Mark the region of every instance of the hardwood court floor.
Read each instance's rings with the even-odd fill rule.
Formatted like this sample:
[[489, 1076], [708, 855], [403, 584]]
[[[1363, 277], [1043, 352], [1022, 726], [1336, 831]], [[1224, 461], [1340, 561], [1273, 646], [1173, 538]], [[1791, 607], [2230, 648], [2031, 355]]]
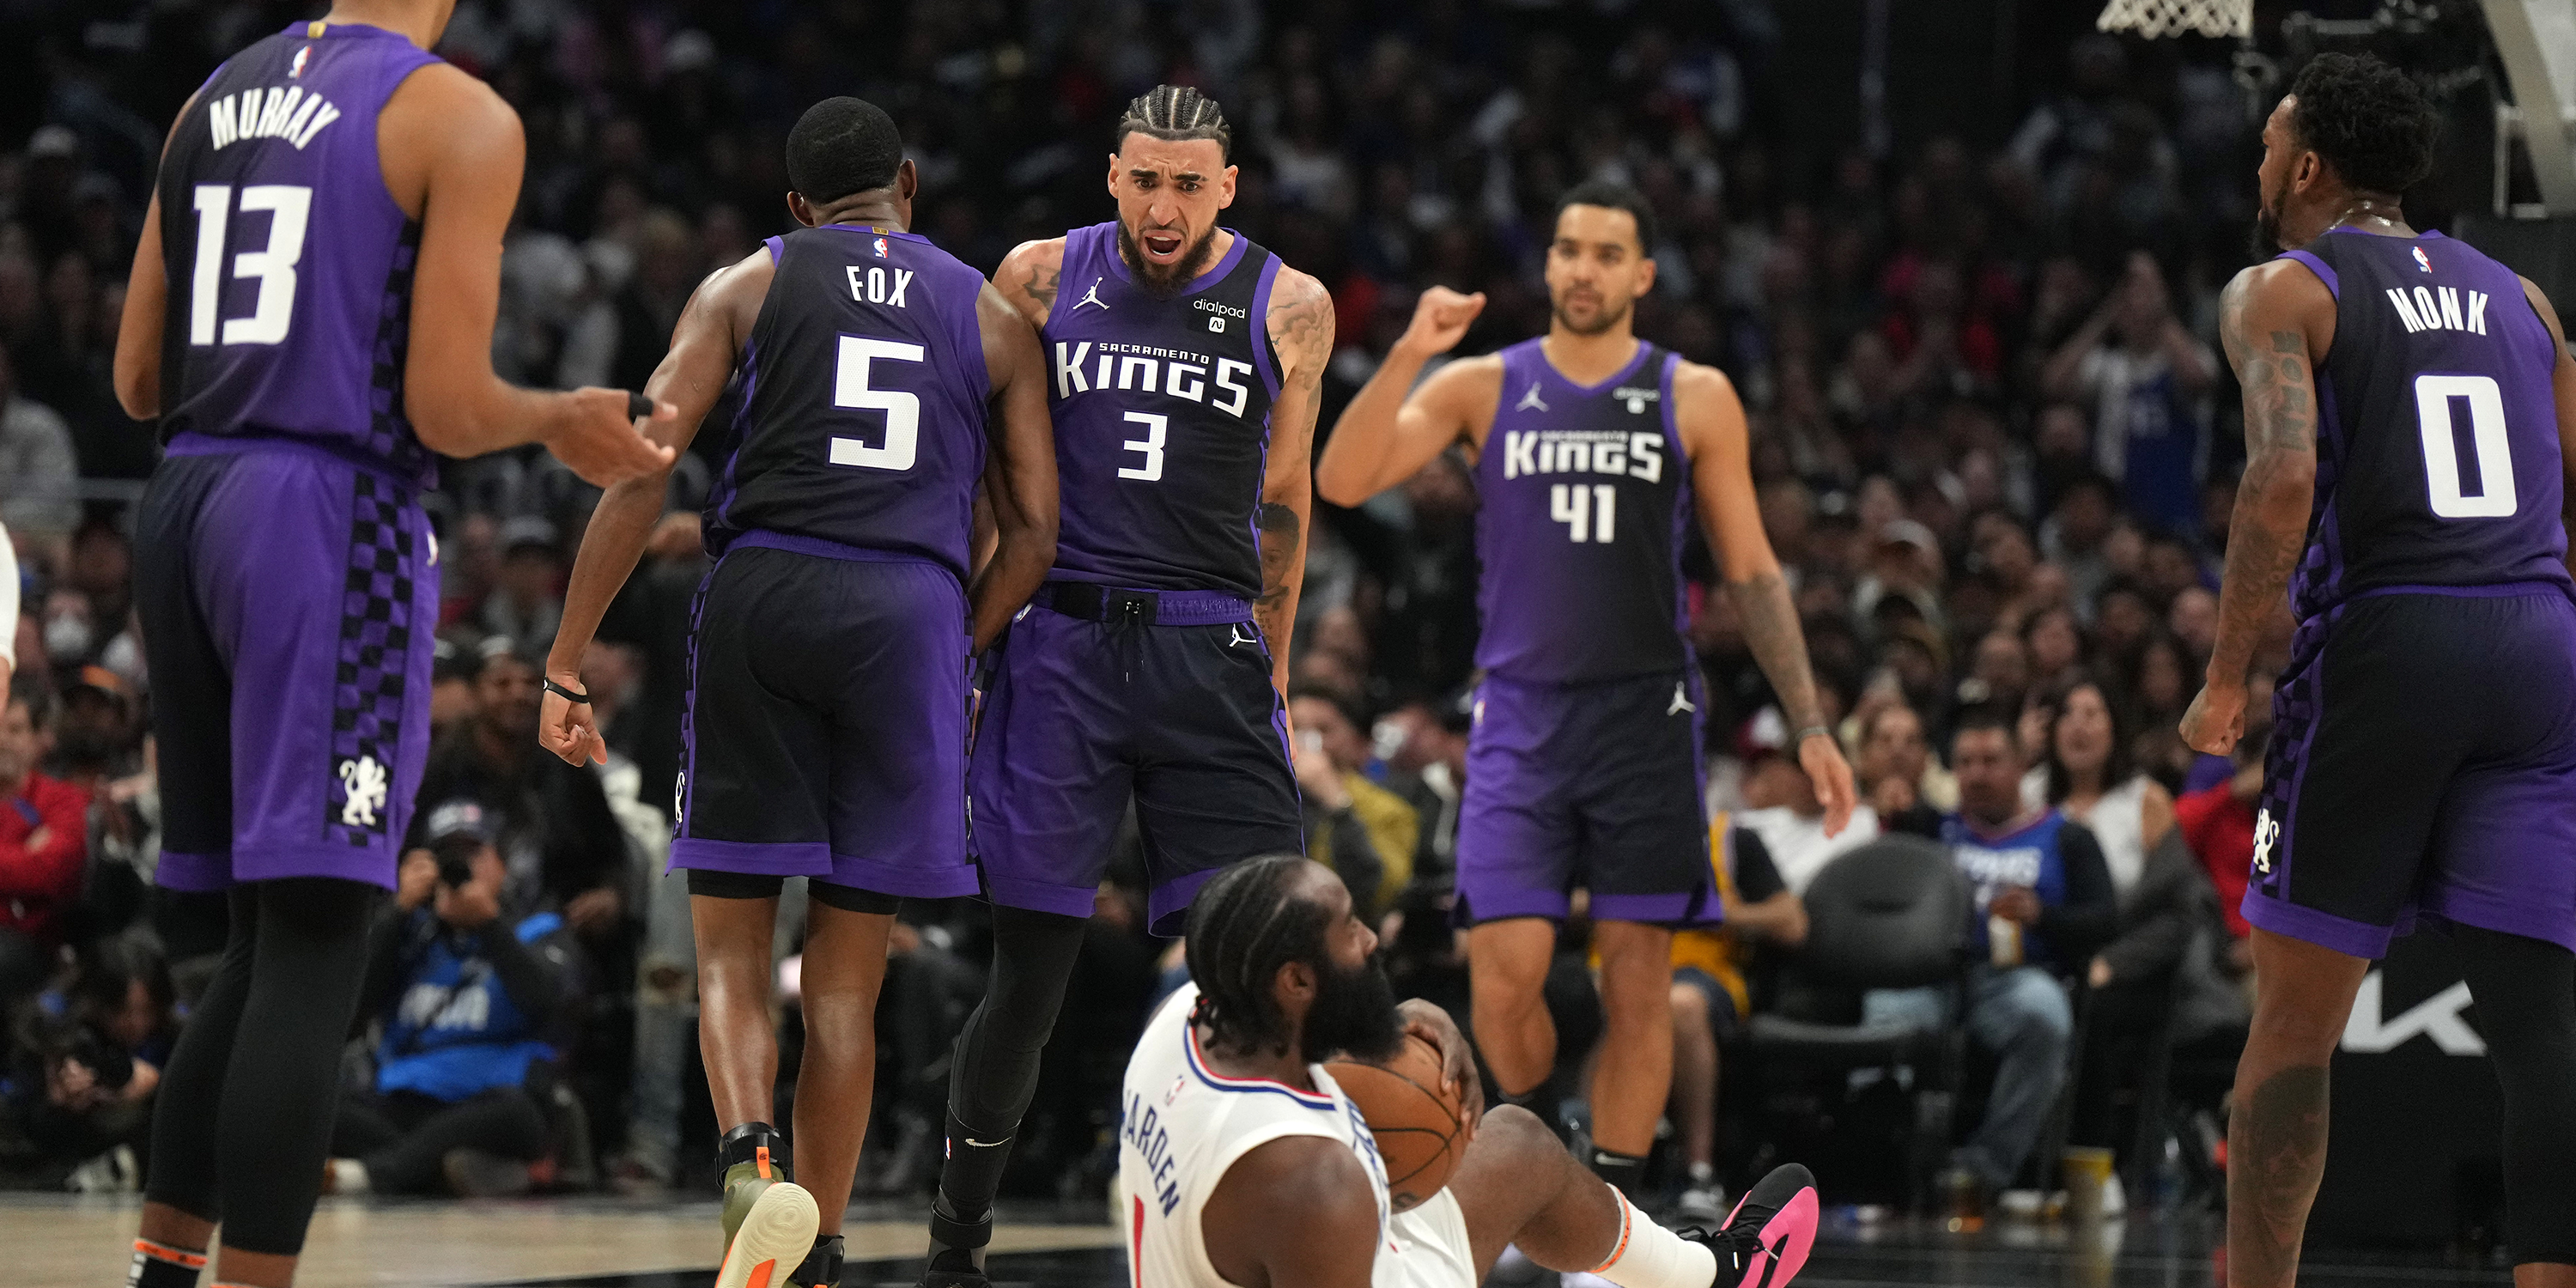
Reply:
[[[326, 1200], [316, 1218], [299, 1284], [314, 1288], [457, 1288], [507, 1284], [522, 1288], [707, 1288], [718, 1252], [713, 1202], [546, 1199], [487, 1203]], [[1980, 1235], [1954, 1236], [1913, 1224], [1831, 1225], [1796, 1288], [1891, 1288], [1903, 1284], [1959, 1288], [2215, 1288], [2214, 1220], [2197, 1215], [2167, 1220], [2135, 1219], [2088, 1240], [2054, 1228], [1999, 1223]], [[115, 1288], [124, 1278], [137, 1201], [0, 1194], [0, 1288]], [[992, 1265], [997, 1288], [1121, 1288], [1129, 1282], [1117, 1232], [1091, 1206], [1005, 1208]], [[841, 1288], [909, 1288], [918, 1278], [923, 1233], [912, 1205], [860, 1205], [847, 1227], [852, 1257]], [[2434, 1288], [2511, 1283], [2503, 1268], [2470, 1269], [2429, 1257], [2372, 1256], [2318, 1249], [2310, 1254], [2302, 1288]], [[1551, 1280], [1500, 1285], [1494, 1288], [1557, 1288]]]

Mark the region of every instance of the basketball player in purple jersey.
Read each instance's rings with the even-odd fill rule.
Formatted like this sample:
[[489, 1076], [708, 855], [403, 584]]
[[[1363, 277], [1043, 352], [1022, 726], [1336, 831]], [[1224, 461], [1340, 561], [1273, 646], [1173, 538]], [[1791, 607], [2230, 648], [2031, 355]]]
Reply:
[[[918, 180], [892, 120], [875, 105], [842, 96], [809, 108], [788, 138], [789, 210], [802, 227], [702, 283], [647, 389], [678, 409], [656, 437], [684, 449], [730, 380], [742, 384], [744, 412], [703, 523], [715, 563], [695, 604], [673, 867], [687, 869], [699, 966], [703, 1052], [723, 1140], [727, 1273], [759, 1282], [764, 1259], [785, 1256], [783, 1281], [810, 1288], [837, 1283], [843, 1262], [840, 1230], [872, 1104], [875, 1008], [898, 898], [974, 894], [965, 835], [969, 654], [988, 646], [1038, 585], [1054, 555], [1057, 499], [1044, 365], [1032, 326], [979, 273], [907, 230]], [[589, 522], [551, 655], [540, 742], [573, 764], [606, 755], [578, 681], [582, 654], [663, 510], [666, 478], [656, 473], [611, 488]], [[787, 1143], [770, 1123], [777, 1057], [771, 1013], [772, 930], [784, 876], [806, 875], [812, 907], [800, 990], [807, 1037], [792, 1126], [810, 1203], [782, 1180]], [[990, 499], [998, 545], [969, 577], [978, 486]], [[787, 1217], [820, 1209], [820, 1232], [809, 1214], [787, 1250]]]
[[1332, 348], [1332, 304], [1322, 285], [1216, 221], [1236, 190], [1228, 127], [1218, 104], [1189, 88], [1165, 85], [1132, 101], [1120, 122], [1107, 178], [1118, 218], [1014, 249], [993, 282], [1042, 333], [1061, 482], [1061, 525], [1054, 568], [1003, 643], [987, 684], [971, 767], [975, 847], [995, 919], [996, 951], [987, 994], [958, 1040], [928, 1285], [981, 1287], [992, 1199], [1035, 1079], [1121, 818], [1132, 797], [1148, 864], [1152, 929], [1176, 935], [1197, 888], [1224, 866], [1261, 854], [1303, 851], [1298, 800], [1287, 749], [1281, 692], [1303, 566], [1317, 389]]
[[1554, 305], [1550, 334], [1489, 356], [1452, 361], [1415, 387], [1425, 361], [1457, 344], [1485, 300], [1436, 287], [1424, 292], [1409, 329], [1342, 416], [1320, 462], [1316, 483], [1327, 500], [1353, 506], [1411, 476], [1456, 443], [1476, 461], [1482, 667], [1458, 842], [1460, 911], [1469, 924], [1474, 1031], [1503, 1093], [1526, 1106], [1539, 1099], [1555, 1059], [1555, 1035], [1540, 992], [1573, 885], [1588, 887], [1607, 1028], [1591, 1095], [1595, 1170], [1634, 1195], [1671, 1079], [1670, 929], [1719, 920], [1702, 788], [1699, 672], [1685, 637], [1679, 554], [1695, 512], [1707, 533], [1754, 650], [1796, 732], [1797, 753], [1838, 833], [1853, 808], [1852, 777], [1825, 722], [1790, 594], [1760, 523], [1749, 473], [1745, 415], [1725, 376], [1634, 338], [1632, 304], [1654, 285], [1652, 210], [1622, 185], [1590, 181], [1562, 199], [1544, 269]]
[[2182, 735], [2203, 752], [2226, 753], [2242, 733], [2249, 662], [2286, 589], [2299, 625], [2274, 697], [2276, 719], [2243, 911], [2252, 929], [2257, 999], [2230, 1123], [2228, 1282], [2235, 1288], [2288, 1288], [2325, 1160], [2329, 1064], [2368, 966], [2421, 918], [2451, 929], [2503, 1091], [2507, 1235], [2518, 1288], [2576, 1286], [2576, 617], [2561, 516], [2576, 424], [2576, 368], [2557, 317], [2538, 289], [2469, 246], [2405, 224], [2398, 197], [2433, 170], [2436, 113], [2409, 77], [2372, 59], [2328, 53], [2309, 63], [2263, 128], [2258, 246], [2280, 256], [2239, 273], [2222, 296], [2221, 340], [2243, 384], [2248, 461], [2229, 535], [2217, 644]]
[[116, 393], [129, 416], [158, 418], [167, 455], [139, 507], [136, 582], [152, 688], [164, 821], [161, 885], [230, 894], [230, 943], [162, 1079], [133, 1282], [143, 1288], [193, 1285], [216, 1224], [222, 1227], [221, 1281], [275, 1287], [290, 1283], [322, 1175], [342, 1044], [357, 1001], [367, 924], [379, 887], [390, 888], [424, 758], [438, 581], [435, 543], [416, 495], [435, 480], [434, 460], [541, 442], [586, 479], [606, 486], [668, 465], [671, 453], [638, 435], [624, 391], [537, 392], [504, 385], [489, 366], [502, 237], [515, 202], [524, 146], [515, 113], [483, 83], [429, 55], [452, 10], [450, 0], [353, 0], [252, 44], [220, 67], [186, 104], [171, 132], [134, 264], [115, 359]]

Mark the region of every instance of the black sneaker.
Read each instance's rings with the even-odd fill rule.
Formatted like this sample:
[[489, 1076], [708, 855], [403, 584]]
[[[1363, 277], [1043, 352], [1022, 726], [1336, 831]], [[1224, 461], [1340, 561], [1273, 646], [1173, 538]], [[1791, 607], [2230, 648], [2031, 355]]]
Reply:
[[804, 1260], [787, 1278], [786, 1282], [794, 1288], [837, 1288], [844, 1269], [845, 1257], [845, 1241], [842, 1235], [817, 1236], [812, 1249]]
[[1820, 1219], [1820, 1206], [1812, 1174], [1802, 1165], [1786, 1164], [1772, 1170], [1743, 1196], [1722, 1228], [1714, 1232], [1690, 1228], [1681, 1235], [1710, 1248], [1718, 1260], [1720, 1285], [1732, 1284], [1739, 1288], [1785, 1288], [1803, 1267], [1813, 1247]]
[[929, 1262], [919, 1288], [991, 1288], [991, 1282], [984, 1269], [985, 1248], [990, 1243], [993, 1221], [989, 1208], [981, 1221], [965, 1222], [946, 1214], [944, 1196], [933, 1201], [930, 1223], [931, 1241]]

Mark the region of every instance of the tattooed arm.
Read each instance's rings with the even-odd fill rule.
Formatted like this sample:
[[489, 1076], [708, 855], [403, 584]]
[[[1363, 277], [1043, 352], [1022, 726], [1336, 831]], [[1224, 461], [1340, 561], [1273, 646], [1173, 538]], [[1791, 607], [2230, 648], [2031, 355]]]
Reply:
[[1273, 662], [1274, 683], [1285, 694], [1290, 643], [1304, 573], [1307, 533], [1313, 496], [1312, 441], [1318, 415], [1321, 377], [1333, 354], [1335, 318], [1329, 294], [1316, 278], [1283, 265], [1274, 283], [1266, 318], [1269, 334], [1281, 362], [1282, 389], [1272, 408], [1267, 476], [1257, 518], [1263, 586], [1254, 614]]
[[990, 282], [1013, 307], [1027, 317], [1032, 326], [1042, 328], [1047, 320], [1057, 293], [1065, 243], [1061, 237], [1022, 243], [1006, 255]]
[[1805, 734], [1797, 738], [1796, 755], [1823, 805], [1828, 836], [1842, 831], [1857, 801], [1852, 774], [1827, 726], [1796, 609], [1781, 567], [1765, 533], [1749, 469], [1748, 431], [1742, 406], [1728, 379], [1715, 368], [1684, 362], [1675, 374], [1676, 420], [1689, 459], [1700, 518], [1741, 619], [1748, 646], [1772, 686], [1790, 727]]
[[2246, 676], [2266, 621], [2283, 603], [2290, 577], [2304, 549], [2314, 493], [2317, 423], [2314, 365], [2332, 345], [2336, 301], [2318, 277], [2295, 260], [2275, 260], [2242, 271], [2222, 296], [2221, 340], [2242, 385], [2247, 463], [2239, 488], [2225, 559], [2217, 638], [2200, 693], [2183, 719], [2182, 736], [2195, 749], [2214, 754], [2227, 753], [2243, 731]]

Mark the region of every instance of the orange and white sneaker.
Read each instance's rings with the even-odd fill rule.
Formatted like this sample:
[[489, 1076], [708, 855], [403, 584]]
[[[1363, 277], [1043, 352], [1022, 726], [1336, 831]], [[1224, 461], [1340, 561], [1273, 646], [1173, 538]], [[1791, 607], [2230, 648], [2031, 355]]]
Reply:
[[767, 1147], [762, 1146], [753, 1159], [727, 1169], [721, 1219], [728, 1235], [725, 1254], [714, 1288], [784, 1288], [786, 1273], [798, 1266], [812, 1249], [819, 1225], [819, 1208], [809, 1192], [785, 1178], [783, 1170], [773, 1167]]

